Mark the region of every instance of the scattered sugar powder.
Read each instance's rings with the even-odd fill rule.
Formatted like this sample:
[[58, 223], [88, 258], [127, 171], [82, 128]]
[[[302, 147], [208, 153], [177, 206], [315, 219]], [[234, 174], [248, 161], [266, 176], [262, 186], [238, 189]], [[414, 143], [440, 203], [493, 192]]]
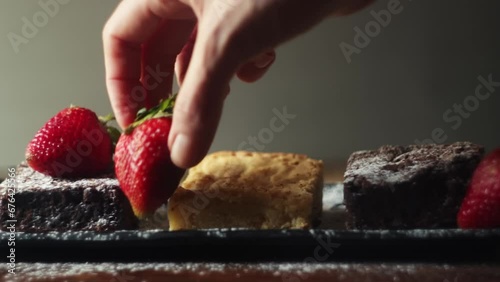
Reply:
[[337, 208], [343, 205], [343, 186], [340, 182], [336, 184], [326, 184], [323, 190], [323, 210], [329, 210], [333, 208]]
[[[244, 282], [267, 277], [269, 281], [302, 281], [300, 280], [282, 280], [286, 278], [293, 278], [336, 277], [340, 280], [351, 281], [388, 281], [433, 281], [453, 281], [457, 276], [474, 278], [476, 279], [459, 281], [499, 281], [500, 277], [498, 266], [490, 265], [461, 265], [399, 264], [382, 263], [372, 264], [338, 263], [307, 264], [303, 263], [279, 263], [245, 264], [199, 263], [83, 263], [78, 264], [60, 263], [49, 264], [43, 263], [17, 263], [17, 275], [9, 276], [9, 281], [18, 282], [50, 281], [54, 280], [61, 281], [145, 281], [147, 275], [151, 277], [182, 277], [190, 281], [197, 281], [204, 278], [238, 277], [242, 278], [249, 277]], [[7, 265], [3, 263], [0, 267], [0, 274], [5, 274], [7, 270]]]
[[346, 182], [350, 182], [356, 179], [361, 179], [373, 184], [382, 183], [391, 184], [410, 180], [420, 172], [429, 169], [444, 169], [455, 162], [467, 159], [475, 159], [482, 151], [482, 147], [468, 142], [458, 142], [453, 144], [435, 145], [385, 146], [373, 151], [359, 151], [352, 154], [348, 161], [348, 165], [344, 177]]
[[[411, 163], [406, 164], [402, 163], [392, 163], [385, 157], [376, 155], [368, 158], [362, 158], [354, 160], [350, 165], [344, 176], [346, 182], [354, 180], [354, 177], [362, 178], [371, 183], [378, 183], [382, 182], [389, 183], [394, 183], [403, 181], [412, 177], [415, 173], [424, 168], [431, 165], [431, 162]], [[399, 169], [388, 169], [399, 165]]]
[[[21, 164], [17, 169], [16, 174], [16, 192], [18, 193], [25, 190], [38, 189], [48, 190], [53, 189], [82, 189], [82, 187], [90, 187], [97, 190], [108, 189], [111, 187], [119, 187], [118, 180], [111, 175], [96, 178], [76, 179], [57, 179], [43, 174], [33, 170], [25, 164]], [[0, 183], [0, 192], [3, 192], [6, 186]]]

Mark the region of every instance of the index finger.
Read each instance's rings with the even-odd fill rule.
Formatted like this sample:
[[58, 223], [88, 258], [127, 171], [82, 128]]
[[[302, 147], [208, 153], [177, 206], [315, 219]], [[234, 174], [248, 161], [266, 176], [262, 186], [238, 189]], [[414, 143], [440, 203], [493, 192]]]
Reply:
[[123, 0], [119, 5], [107, 23], [103, 31], [103, 38], [107, 89], [111, 104], [119, 125], [124, 128], [134, 120], [136, 112], [144, 105], [146, 98], [146, 94], [142, 87], [141, 80], [141, 67], [142, 45], [154, 32], [156, 28], [161, 22], [161, 18], [154, 14], [147, 5], [148, 1]]

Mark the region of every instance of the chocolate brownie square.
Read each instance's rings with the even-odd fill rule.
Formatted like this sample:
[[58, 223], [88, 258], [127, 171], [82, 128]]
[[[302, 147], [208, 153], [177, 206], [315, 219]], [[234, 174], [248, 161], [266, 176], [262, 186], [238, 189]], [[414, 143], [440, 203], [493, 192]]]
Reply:
[[[138, 222], [132, 211], [129, 201], [123, 193], [116, 179], [111, 175], [96, 178], [80, 179], [56, 179], [35, 171], [23, 163], [17, 167], [15, 174], [15, 184], [6, 185], [9, 179], [0, 184], [0, 229], [6, 230], [10, 220], [16, 220], [16, 231], [33, 232], [81, 230], [98, 231], [111, 231], [137, 228]], [[9, 210], [9, 204], [16, 210], [13, 214]], [[15, 202], [9, 201], [12, 194]]]
[[458, 142], [453, 144], [441, 145], [432, 144], [426, 145], [394, 146], [384, 146], [374, 151], [361, 151], [353, 153], [349, 159], [344, 177], [344, 200], [347, 211], [347, 227], [353, 229], [403, 229], [426, 228], [453, 228], [457, 226], [456, 217], [461, 203], [465, 195], [472, 174], [484, 154], [484, 147], [467, 142]]

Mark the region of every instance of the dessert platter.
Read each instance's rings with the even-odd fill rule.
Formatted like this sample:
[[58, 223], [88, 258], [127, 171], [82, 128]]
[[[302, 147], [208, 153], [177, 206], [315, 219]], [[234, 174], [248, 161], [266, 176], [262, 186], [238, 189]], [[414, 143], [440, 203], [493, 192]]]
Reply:
[[7, 245], [15, 236], [16, 256], [27, 262], [304, 262], [344, 261], [349, 262], [381, 261], [442, 262], [500, 262], [500, 151], [487, 154], [482, 146], [467, 142], [439, 145], [384, 146], [379, 149], [355, 152], [348, 159], [343, 183], [323, 183], [323, 162], [300, 154], [226, 151], [212, 153], [186, 173], [173, 165], [163, 150], [162, 134], [155, 134], [156, 141], [145, 135], [150, 129], [166, 128], [168, 138], [170, 104], [166, 103], [148, 113], [139, 113], [133, 128], [113, 139], [113, 130], [106, 129], [106, 120], [99, 119], [82, 108], [70, 108], [51, 119], [39, 132], [28, 146], [26, 158], [0, 186], [0, 244]]

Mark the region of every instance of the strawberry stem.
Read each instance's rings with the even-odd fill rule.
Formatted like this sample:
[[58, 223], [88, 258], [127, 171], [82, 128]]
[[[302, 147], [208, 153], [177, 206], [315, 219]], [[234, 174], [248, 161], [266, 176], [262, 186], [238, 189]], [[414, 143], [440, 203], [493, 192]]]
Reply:
[[110, 126], [106, 126], [106, 128], [107, 132], [111, 139], [113, 143], [114, 148], [115, 147], [121, 135], [121, 133], [117, 128]]
[[113, 143], [114, 148], [115, 147], [121, 134], [121, 132], [115, 127], [108, 125], [109, 122], [116, 120], [115, 116], [113, 114], [109, 114], [105, 116], [99, 116], [98, 118], [102, 125], [106, 128], [107, 132], [111, 139]]
[[105, 116], [100, 116], [98, 117], [100, 122], [104, 125], [107, 125], [108, 122], [113, 121], [115, 120], [115, 116], [113, 114], [109, 114]]
[[157, 118], [172, 116], [176, 98], [178, 94], [174, 94], [163, 101], [162, 99], [159, 104], [154, 107], [150, 109], [143, 108], [138, 111], [135, 121], [125, 129], [125, 134], [131, 134], [136, 127], [143, 123], [147, 120]]

